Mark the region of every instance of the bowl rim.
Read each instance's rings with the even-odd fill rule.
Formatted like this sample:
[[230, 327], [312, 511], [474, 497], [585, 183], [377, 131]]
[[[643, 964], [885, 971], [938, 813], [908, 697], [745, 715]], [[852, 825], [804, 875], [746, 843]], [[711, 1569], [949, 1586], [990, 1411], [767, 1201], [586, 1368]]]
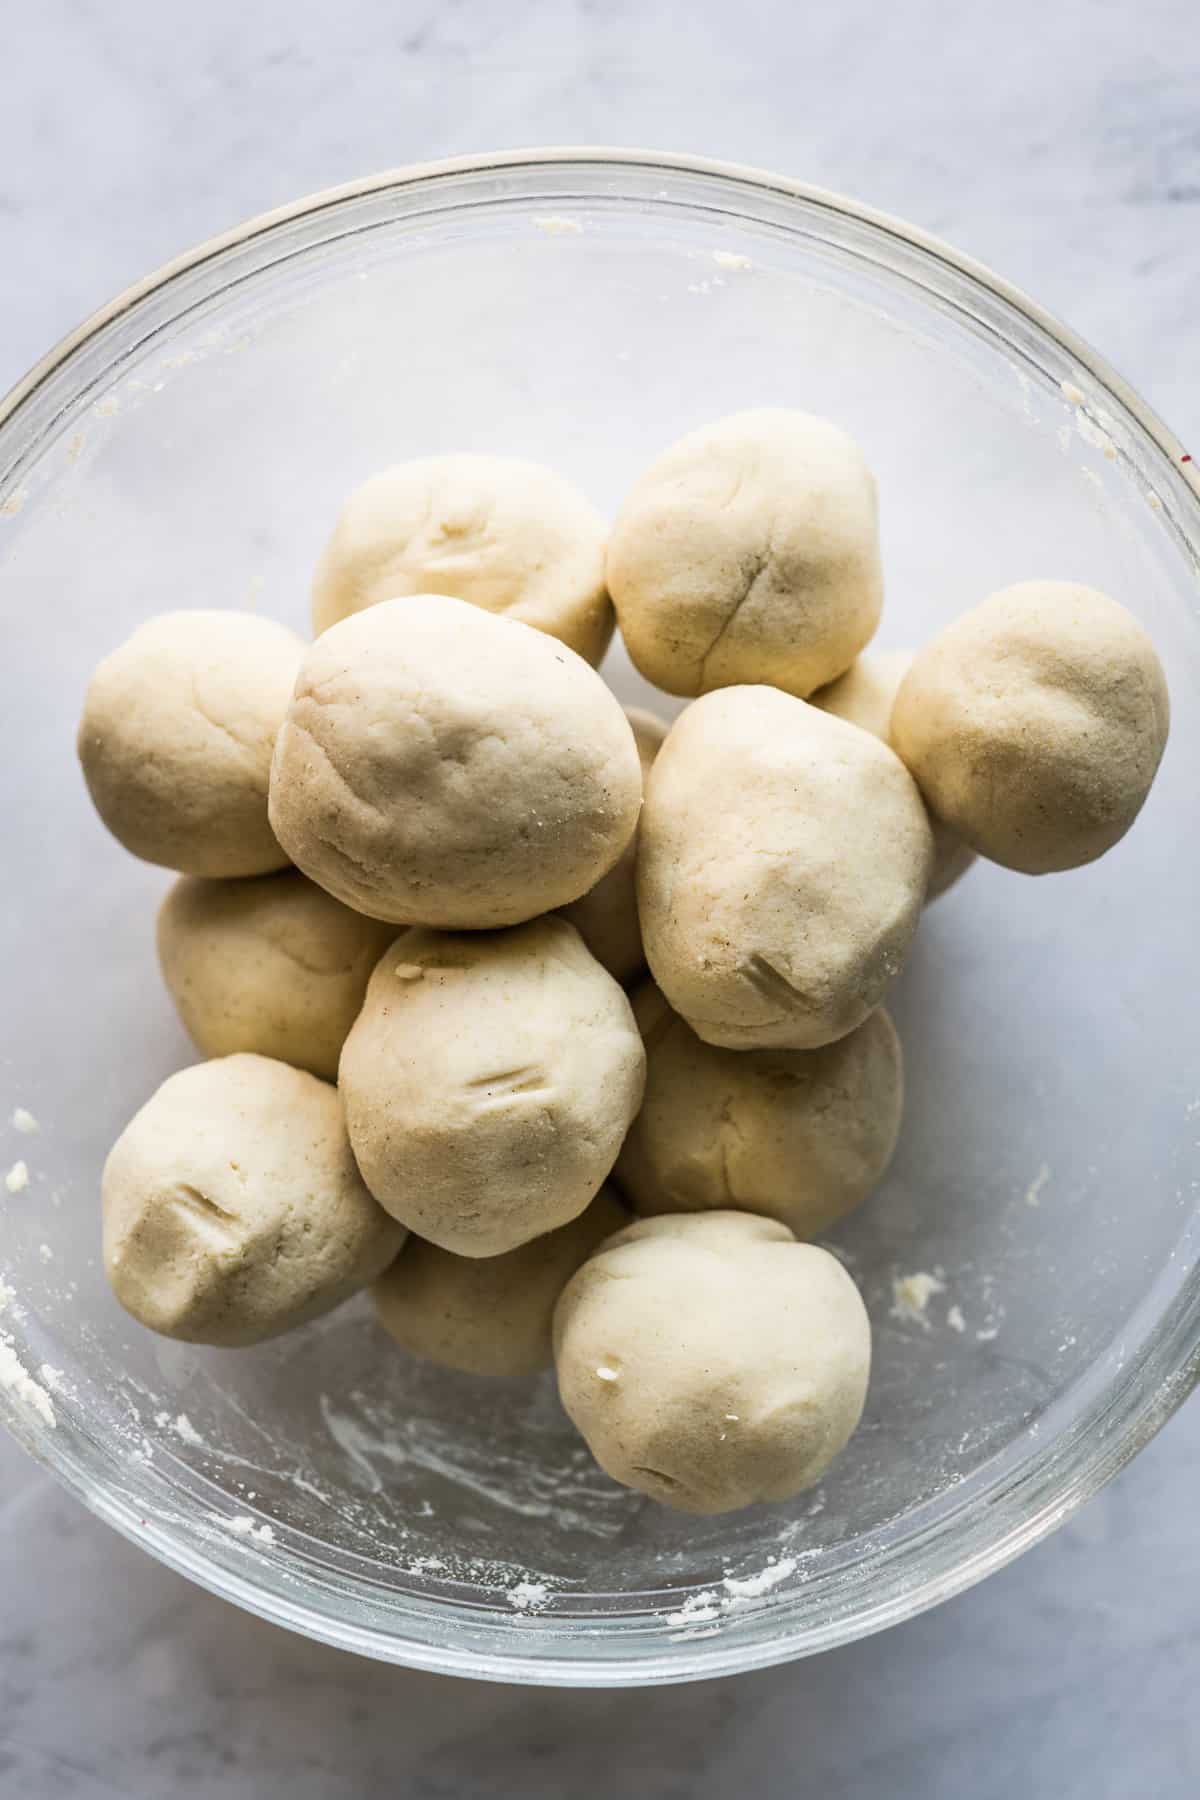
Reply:
[[[872, 1604], [805, 1631], [747, 1642], [700, 1634], [651, 1647], [630, 1641], [624, 1656], [599, 1659], [565, 1653], [550, 1641], [536, 1653], [492, 1655], [479, 1647], [439, 1645], [319, 1611], [243, 1574], [224, 1557], [203, 1554], [185, 1538], [156, 1527], [122, 1495], [99, 1487], [10, 1393], [0, 1386], [0, 1420], [34, 1459], [101, 1519], [175, 1571], [257, 1615], [332, 1645], [402, 1665], [478, 1679], [598, 1687], [672, 1683], [763, 1668], [846, 1644], [911, 1618], [969, 1587], [1044, 1539], [1110, 1480], [1153, 1438], [1200, 1381], [1200, 1274], [1192, 1272], [1145, 1338], [1145, 1365], [1106, 1389], [1105, 1404], [1090, 1413], [1091, 1440], [1069, 1469], [1061, 1469], [1062, 1443], [1050, 1433], [1046, 1449], [990, 1495], [999, 1524], [986, 1539]], [[567, 145], [508, 149], [411, 163], [319, 190], [257, 215], [197, 244], [121, 291], [58, 341], [0, 400], [0, 432], [78, 350], [120, 317], [179, 277], [283, 225], [390, 191], [465, 175], [561, 169], [571, 164], [716, 179], [802, 204], [877, 232], [932, 259], [998, 298], [1052, 340], [1132, 417], [1171, 466], [1198, 508], [1190, 541], [1200, 545], [1200, 473], [1182, 443], [1138, 394], [1086, 341], [1015, 286], [931, 233], [854, 199], [765, 169], [728, 160], [625, 147]]]

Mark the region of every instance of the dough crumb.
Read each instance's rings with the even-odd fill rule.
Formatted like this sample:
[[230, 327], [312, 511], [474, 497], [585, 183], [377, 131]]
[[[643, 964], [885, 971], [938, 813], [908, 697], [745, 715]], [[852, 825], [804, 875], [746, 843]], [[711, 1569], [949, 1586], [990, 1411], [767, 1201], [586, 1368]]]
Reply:
[[510, 1605], [518, 1611], [529, 1612], [540, 1610], [550, 1601], [550, 1590], [547, 1584], [526, 1579], [521, 1581], [508, 1591], [507, 1598]]
[[62, 1393], [65, 1389], [65, 1376], [64, 1372], [44, 1362], [40, 1368], [39, 1373], [42, 1383], [53, 1392]]
[[43, 1242], [39, 1246], [39, 1254], [40, 1258], [43, 1263], [50, 1263], [53, 1259], [54, 1253], [52, 1247], [48, 1244]]
[[933, 1274], [925, 1271], [918, 1271], [908, 1275], [894, 1278], [892, 1283], [893, 1297], [891, 1316], [905, 1322], [918, 1324], [925, 1330], [931, 1330], [931, 1323], [927, 1315], [927, 1306], [932, 1297], [945, 1291], [946, 1283]]
[[1040, 1206], [1040, 1195], [1050, 1177], [1050, 1170], [1048, 1164], [1043, 1161], [1036, 1175], [1027, 1188], [1024, 1195], [1025, 1203], [1032, 1208]]
[[176, 1434], [183, 1442], [193, 1446], [204, 1447], [204, 1440], [194, 1427], [185, 1413], [181, 1413], [174, 1419], [173, 1428]]
[[990, 1342], [996, 1339], [998, 1335], [998, 1327], [992, 1326], [975, 1331], [976, 1342]]
[[665, 1622], [669, 1625], [677, 1625], [688, 1626], [717, 1620], [720, 1616], [720, 1605], [719, 1598], [713, 1591], [702, 1591], [690, 1596], [679, 1609], [668, 1614]]
[[964, 1333], [966, 1328], [964, 1316], [959, 1305], [954, 1304], [947, 1309], [946, 1322], [949, 1327], [959, 1333]]
[[254, 1540], [263, 1544], [272, 1544], [275, 1540], [274, 1529], [268, 1524], [257, 1524], [252, 1515], [235, 1515], [227, 1519], [216, 1513], [209, 1515], [219, 1524], [237, 1537]]
[[1070, 405], [1078, 407], [1084, 403], [1084, 394], [1074, 383], [1064, 380], [1060, 382], [1060, 390], [1064, 398]]
[[793, 1573], [797, 1566], [796, 1557], [786, 1557], [769, 1563], [757, 1574], [746, 1578], [725, 1577], [722, 1584], [729, 1595], [740, 1599], [758, 1597], [772, 1590]]
[[396, 965], [394, 972], [397, 978], [404, 981], [414, 981], [422, 979], [425, 970], [421, 965], [410, 963], [401, 963]]
[[5, 1185], [9, 1194], [15, 1195], [27, 1189], [30, 1179], [28, 1167], [24, 1160], [17, 1160], [8, 1171], [5, 1177]]
[[49, 1396], [43, 1387], [28, 1374], [12, 1346], [6, 1339], [0, 1338], [0, 1390], [10, 1393], [52, 1428], [56, 1426], [56, 1416]]
[[719, 250], [712, 253], [712, 259], [719, 267], [729, 270], [751, 270], [754, 266], [752, 260], [744, 255], [728, 251]]
[[559, 216], [547, 216], [534, 219], [535, 227], [546, 236], [581, 235], [584, 228], [579, 222], [571, 218]]
[[13, 1112], [11, 1121], [14, 1128], [23, 1134], [30, 1135], [37, 1133], [40, 1129], [39, 1121], [26, 1108], [18, 1106]]

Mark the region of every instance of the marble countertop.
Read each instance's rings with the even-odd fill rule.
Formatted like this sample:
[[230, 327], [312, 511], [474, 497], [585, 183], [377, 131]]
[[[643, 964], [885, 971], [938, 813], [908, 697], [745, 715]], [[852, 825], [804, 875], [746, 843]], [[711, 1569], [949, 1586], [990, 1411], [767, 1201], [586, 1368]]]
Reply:
[[[1193, 0], [1064, 0], [950, 7], [941, 0], [850, 0], [820, 8], [773, 0], [732, 7], [705, 0], [346, 1], [336, 12], [314, 0], [209, 1], [203, 8], [42, 0], [7, 19], [0, 133], [0, 388], [101, 300], [192, 242], [294, 195], [383, 166], [490, 146], [588, 141], [687, 149], [779, 168], [903, 214], [1005, 272], [1096, 343], [1185, 437], [1200, 438], [1200, 51]], [[1200, 1413], [1194, 1402], [1111, 1488], [1049, 1542], [977, 1590], [897, 1631], [819, 1660], [734, 1680], [642, 1693], [546, 1693], [462, 1683], [372, 1665], [290, 1636], [230, 1609], [149, 1560], [85, 1513], [5, 1440], [0, 1442], [0, 1797], [27, 1800], [101, 1796], [338, 1800], [385, 1793], [417, 1797], [601, 1795], [626, 1786], [642, 1800], [707, 1800], [740, 1792], [821, 1794], [827, 1800], [1007, 1800], [1015, 1793], [1065, 1800], [1190, 1800], [1200, 1789], [1200, 1717], [1197, 1713]]]

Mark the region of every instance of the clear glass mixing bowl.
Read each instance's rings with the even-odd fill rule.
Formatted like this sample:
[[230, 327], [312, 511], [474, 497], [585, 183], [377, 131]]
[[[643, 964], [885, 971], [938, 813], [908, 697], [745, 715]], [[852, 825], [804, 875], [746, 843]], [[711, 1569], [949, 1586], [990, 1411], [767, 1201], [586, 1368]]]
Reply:
[[[1037, 1540], [1134, 1454], [1197, 1377], [1200, 1052], [1193, 999], [1200, 892], [1194, 779], [1200, 759], [1199, 490], [1183, 449], [1094, 354], [1003, 283], [905, 226], [786, 180], [682, 159], [576, 151], [502, 156], [405, 171], [303, 202], [195, 251], [115, 302], [51, 355], [0, 409], [0, 601], [5, 619], [2, 1167], [25, 1160], [30, 1185], [0, 1194], [0, 1415], [36, 1457], [99, 1514], [161, 1559], [243, 1606], [340, 1646], [433, 1669], [544, 1683], [637, 1684], [745, 1669], [824, 1648], [906, 1617], [976, 1580]], [[1135, 831], [1099, 866], [1036, 882], [983, 865], [931, 911], [893, 1004], [908, 1056], [910, 1106], [889, 1179], [835, 1241], [864, 1288], [876, 1331], [876, 1367], [864, 1426], [821, 1487], [792, 1504], [710, 1521], [676, 1517], [601, 1478], [558, 1411], [552, 1380], [488, 1384], [412, 1363], [386, 1342], [362, 1299], [299, 1334], [250, 1352], [203, 1351], [158, 1340], [123, 1317], [99, 1268], [98, 1174], [109, 1142], [167, 1072], [193, 1059], [154, 969], [153, 912], [167, 877], [124, 856], [91, 814], [73, 756], [74, 723], [91, 665], [146, 615], [171, 606], [245, 606], [306, 627], [308, 575], [344, 491], [389, 460], [454, 449], [509, 452], [554, 464], [610, 508], [644, 460], [682, 431], [726, 411], [770, 403], [827, 413], [860, 438], [879, 477], [889, 592], [881, 643], [909, 644], [1003, 583], [1032, 575], [1075, 577], [1115, 593], [1154, 634], [1172, 683], [1175, 730], [1159, 782]], [[654, 701], [617, 653], [610, 674], [623, 697]], [[8, 1118], [19, 1106], [41, 1125], [24, 1136]]]

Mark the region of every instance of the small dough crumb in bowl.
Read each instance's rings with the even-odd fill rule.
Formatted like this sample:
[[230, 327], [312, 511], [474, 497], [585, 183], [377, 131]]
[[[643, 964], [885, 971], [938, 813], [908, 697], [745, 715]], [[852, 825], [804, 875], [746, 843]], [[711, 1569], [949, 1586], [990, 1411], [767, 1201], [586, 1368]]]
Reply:
[[[376, 178], [240, 228], [104, 310], [0, 406], [0, 588], [10, 611], [5, 709], [5, 929], [0, 934], [3, 1171], [25, 1164], [25, 1186], [0, 1189], [0, 1418], [67, 1488], [151, 1554], [250, 1611], [355, 1652], [480, 1679], [632, 1687], [749, 1670], [834, 1646], [917, 1613], [1008, 1561], [1069, 1515], [1140, 1448], [1192, 1388], [1200, 1330], [1200, 1194], [1192, 1187], [1200, 1077], [1187, 985], [1195, 970], [1200, 854], [1191, 827], [1200, 754], [1200, 491], [1184, 450], [1111, 369], [1036, 306], [921, 233], [790, 181], [666, 157], [579, 151], [483, 158]], [[860, 446], [877, 483], [886, 590], [880, 638], [924, 653], [969, 606], [1033, 576], [1111, 595], [1152, 637], [1172, 691], [1171, 737], [1150, 795], [1127, 834], [1102, 860], [1033, 882], [982, 857], [950, 898], [923, 912], [905, 967], [882, 996], [904, 1046], [906, 1118], [875, 1193], [821, 1239], [855, 1279], [872, 1325], [872, 1366], [861, 1427], [812, 1489], [730, 1514], [680, 1514], [600, 1473], [559, 1406], [551, 1372], [494, 1381], [419, 1360], [387, 1336], [363, 1292], [290, 1333], [235, 1350], [153, 1336], [114, 1300], [100, 1257], [100, 1173], [112, 1144], [165, 1080], [197, 1058], [154, 966], [153, 914], [175, 875], [123, 855], [95, 814], [71, 745], [92, 670], [158, 613], [226, 611], [250, 629], [267, 624], [300, 663], [314, 571], [344, 498], [375, 472], [464, 449], [551, 468], [610, 520], [662, 449], [713, 421], [770, 406], [827, 419]], [[675, 712], [614, 641], [605, 662], [633, 815], [611, 834], [614, 864], [632, 835], [641, 783], [622, 707]], [[208, 691], [195, 742], [218, 745], [262, 822], [261, 764], [220, 733]], [[1115, 460], [1081, 437], [1060, 383], [1104, 396]], [[919, 1270], [935, 1281], [920, 1319], [893, 1315], [894, 1285]], [[266, 837], [260, 862], [186, 870], [207, 879], [258, 878], [285, 861]], [[739, 807], [763, 793], [758, 761], [729, 786]], [[714, 882], [728, 851], [715, 832], [696, 881]], [[620, 1389], [627, 1368], [597, 1359], [596, 1389]], [[535, 220], [576, 219], [580, 233], [550, 237]], [[754, 756], [769, 763], [779, 734], [764, 728]], [[529, 632], [550, 656], [574, 654], [551, 635]], [[571, 906], [603, 876], [581, 868]], [[698, 781], [696, 841], [711, 831]], [[498, 632], [525, 628], [473, 607]]]

